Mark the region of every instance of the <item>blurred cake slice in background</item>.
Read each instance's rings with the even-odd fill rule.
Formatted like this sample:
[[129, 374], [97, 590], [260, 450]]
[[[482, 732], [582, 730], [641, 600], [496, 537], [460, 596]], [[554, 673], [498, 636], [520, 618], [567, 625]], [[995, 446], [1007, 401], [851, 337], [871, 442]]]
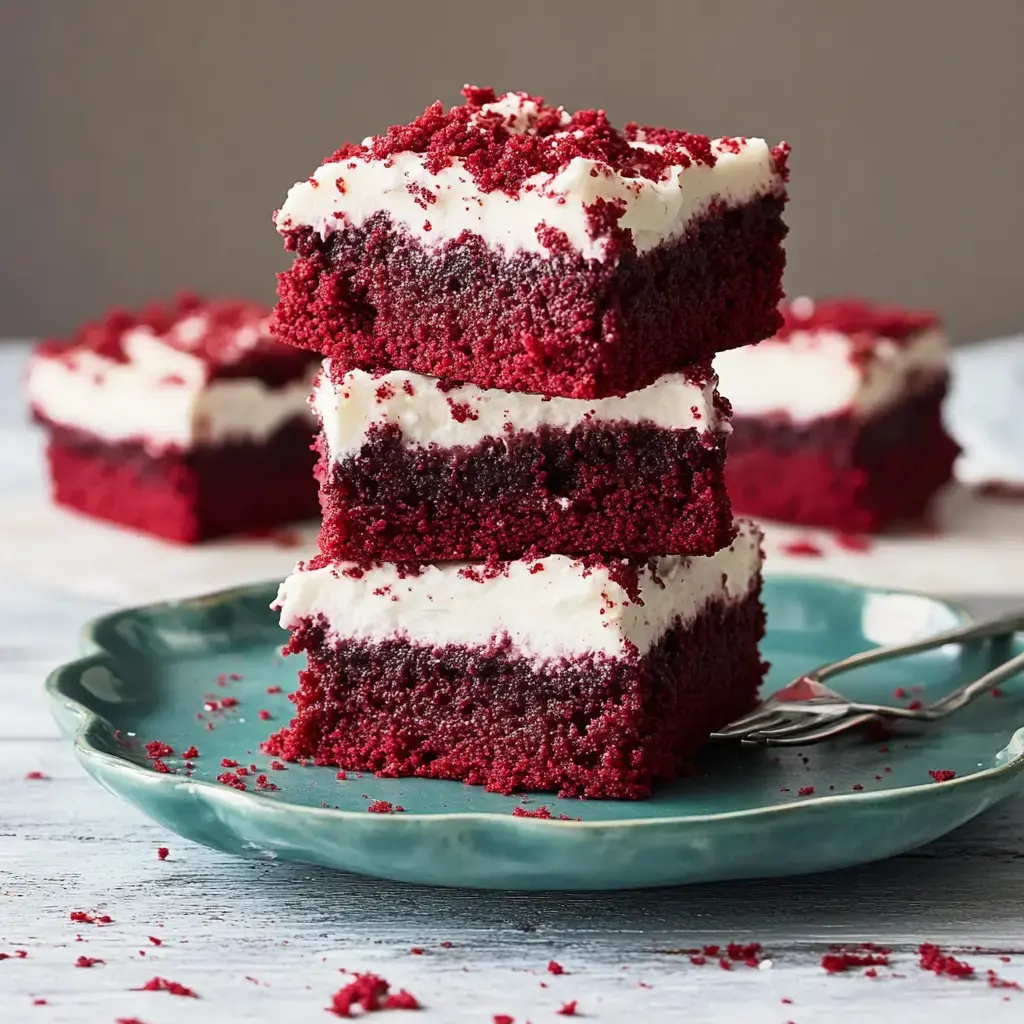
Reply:
[[39, 345], [29, 364], [25, 388], [33, 416], [48, 432], [47, 451], [54, 502], [77, 511], [174, 541], [189, 543], [224, 535], [254, 533], [318, 514], [312, 442], [316, 422], [306, 404], [317, 362], [315, 355], [276, 342], [268, 331], [268, 310], [256, 304], [237, 300], [208, 301], [184, 295], [171, 305], [153, 305], [135, 314], [119, 310], [83, 327], [71, 341], [48, 340]]
[[938, 317], [932, 313], [877, 306], [849, 298], [816, 302], [802, 297], [782, 307], [784, 322], [777, 335], [761, 343], [718, 354], [714, 362], [722, 394], [733, 406], [733, 432], [729, 439], [726, 478], [733, 507], [738, 514], [847, 532], [876, 532], [897, 524], [921, 521], [935, 492], [950, 480], [958, 448], [944, 430], [941, 411], [949, 380], [949, 344]]

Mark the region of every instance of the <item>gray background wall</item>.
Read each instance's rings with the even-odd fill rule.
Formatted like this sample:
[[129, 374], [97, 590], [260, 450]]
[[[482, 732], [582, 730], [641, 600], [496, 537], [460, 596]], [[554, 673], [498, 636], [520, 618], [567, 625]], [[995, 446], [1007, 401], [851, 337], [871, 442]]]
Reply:
[[941, 308], [957, 338], [968, 339], [1024, 328], [1024, 0], [517, 0], [513, 3], [309, 0], [0, 0], [0, 335], [60, 332], [111, 303], [130, 303], [187, 286], [272, 298], [274, 273], [285, 261], [269, 220], [292, 181], [307, 176], [339, 143], [408, 119], [437, 97], [453, 103], [463, 81], [538, 92], [565, 106], [603, 106], [617, 123], [632, 119], [717, 134], [756, 134], [793, 144], [789, 292], [848, 292]]

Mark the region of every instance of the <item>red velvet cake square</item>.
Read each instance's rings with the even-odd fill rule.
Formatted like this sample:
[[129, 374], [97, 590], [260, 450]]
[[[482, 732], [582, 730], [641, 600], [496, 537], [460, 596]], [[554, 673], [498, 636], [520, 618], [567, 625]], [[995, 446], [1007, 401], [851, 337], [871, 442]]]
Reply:
[[943, 428], [941, 408], [948, 381], [948, 344], [937, 315], [869, 305], [859, 300], [832, 300], [817, 304], [803, 297], [784, 307], [784, 326], [773, 339], [719, 355], [714, 363], [733, 413], [725, 475], [733, 507], [739, 514], [853, 532], [874, 532], [899, 523], [921, 520], [934, 493], [950, 479], [958, 448]]
[[466, 87], [464, 104], [445, 111], [437, 102], [414, 121], [335, 152], [308, 180], [295, 184], [274, 220], [296, 262], [280, 277], [275, 332], [281, 340], [323, 353], [344, 369], [401, 369], [496, 389], [591, 399], [635, 391], [728, 349], [767, 338], [779, 326], [788, 146], [769, 147], [761, 138], [710, 138], [655, 126], [613, 129], [603, 111], [568, 112], [529, 95]]
[[638, 799], [650, 795], [652, 785], [678, 778], [711, 733], [753, 708], [765, 668], [757, 651], [766, 623], [760, 599], [760, 534], [753, 524], [741, 521], [733, 543], [710, 556], [664, 556], [647, 561], [558, 555], [501, 563], [436, 563], [415, 568], [330, 561], [320, 555], [284, 581], [278, 599], [282, 625], [293, 633], [285, 652], [308, 654], [308, 667], [299, 673], [295, 719], [264, 746], [271, 755], [391, 776], [414, 776], [464, 781], [493, 791], [548, 790], [567, 796]]
[[312, 445], [315, 423], [306, 403], [317, 360], [311, 355], [277, 343], [268, 332], [268, 311], [254, 304], [236, 301], [206, 302], [188, 295], [169, 306], [152, 306], [135, 315], [120, 310], [84, 327], [72, 341], [44, 341], [29, 364], [26, 389], [33, 415], [49, 431], [48, 455], [54, 500], [63, 506], [170, 540], [195, 542], [227, 534], [256, 532], [317, 515]]
[[319, 475], [323, 518], [319, 550], [329, 557], [355, 560], [382, 559], [396, 562], [521, 557], [525, 555], [606, 553], [632, 557], [668, 554], [711, 554], [731, 541], [735, 531], [723, 477], [728, 419], [707, 366], [669, 375], [627, 396], [591, 400], [560, 398], [445, 384], [436, 379], [402, 370], [372, 374], [362, 370], [337, 371], [329, 360], [314, 389], [313, 406], [321, 420]]

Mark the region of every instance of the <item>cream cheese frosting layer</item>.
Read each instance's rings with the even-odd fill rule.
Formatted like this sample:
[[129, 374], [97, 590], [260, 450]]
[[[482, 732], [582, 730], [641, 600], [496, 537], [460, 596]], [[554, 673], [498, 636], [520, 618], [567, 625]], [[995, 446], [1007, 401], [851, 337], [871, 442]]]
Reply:
[[262, 442], [291, 419], [307, 416], [314, 427], [307, 400], [315, 367], [303, 379], [273, 388], [254, 378], [208, 379], [208, 367], [203, 358], [166, 343], [144, 327], [124, 335], [124, 361], [114, 360], [87, 349], [37, 354], [30, 364], [26, 385], [29, 404], [45, 421], [87, 433], [107, 442], [140, 442], [151, 452], [191, 448], [198, 444], [215, 444], [235, 440]]
[[735, 417], [782, 415], [797, 424], [846, 413], [865, 419], [895, 404], [907, 394], [947, 373], [949, 347], [946, 335], [939, 329], [928, 329], [902, 342], [884, 337], [871, 339], [870, 345], [836, 331], [823, 330], [795, 331], [783, 339], [768, 339], [758, 344], [720, 353], [713, 359], [723, 395], [729, 400]]
[[[714, 166], [696, 162], [669, 165], [662, 180], [624, 175], [598, 160], [575, 156], [557, 173], [537, 173], [527, 178], [515, 196], [499, 190], [482, 191], [460, 158], [440, 170], [428, 170], [426, 154], [408, 151], [389, 154], [384, 160], [359, 156], [323, 163], [308, 180], [293, 185], [274, 221], [281, 232], [308, 227], [323, 238], [347, 227], [358, 228], [381, 212], [427, 247], [438, 246], [467, 232], [481, 236], [489, 246], [509, 254], [520, 252], [548, 255], [541, 228], [560, 230], [586, 259], [605, 260], [609, 237], [595, 237], [587, 210], [600, 200], [622, 205], [619, 227], [628, 230], [639, 253], [683, 235], [691, 224], [715, 206], [736, 207], [785, 187], [768, 143], [758, 138], [713, 140]], [[522, 95], [511, 93], [484, 107], [482, 113], [499, 113], [512, 132], [530, 131], [538, 113]], [[663, 150], [653, 143], [638, 140], [628, 143], [636, 149]], [[569, 121], [563, 110], [562, 123]]]
[[345, 562], [317, 569], [299, 569], [283, 582], [276, 603], [283, 628], [290, 629], [309, 619], [323, 618], [331, 634], [342, 640], [373, 642], [400, 639], [417, 645], [486, 647], [508, 644], [515, 655], [540, 662], [591, 654], [628, 659], [634, 646], [642, 657], [676, 623], [689, 624], [713, 601], [732, 603], [744, 599], [756, 584], [761, 567], [760, 530], [751, 522], [739, 521], [739, 534], [730, 546], [710, 556], [663, 556], [639, 572], [641, 604], [634, 603], [606, 566], [586, 567], [582, 562], [563, 555], [508, 562], [497, 575], [490, 575], [481, 564], [451, 562], [426, 565], [420, 575], [402, 577], [396, 567], [385, 563], [366, 570]]
[[646, 388], [622, 396], [597, 399], [576, 399], [479, 388], [471, 384], [446, 388], [435, 378], [407, 371], [392, 371], [378, 376], [359, 369], [346, 372], [338, 381], [332, 380], [329, 359], [313, 388], [312, 405], [321, 421], [331, 457], [338, 460], [357, 454], [372, 428], [392, 423], [400, 428], [404, 443], [411, 446], [471, 447], [490, 437], [504, 437], [510, 432], [531, 432], [543, 427], [570, 430], [580, 425], [648, 424], [666, 430], [729, 431], [728, 418], [715, 404], [716, 377], [701, 383], [682, 374], [665, 375]]

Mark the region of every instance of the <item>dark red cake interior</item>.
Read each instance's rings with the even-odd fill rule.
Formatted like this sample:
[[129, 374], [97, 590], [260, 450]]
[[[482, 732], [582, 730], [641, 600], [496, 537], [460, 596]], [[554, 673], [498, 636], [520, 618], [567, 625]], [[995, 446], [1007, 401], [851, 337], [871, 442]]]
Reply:
[[507, 558], [554, 553], [585, 554], [596, 552], [643, 557], [672, 553], [711, 554], [729, 543], [736, 534], [724, 479], [725, 435], [621, 423], [568, 430], [549, 428], [489, 438], [472, 447], [443, 448], [406, 446], [396, 424], [374, 426], [358, 455], [333, 463], [321, 436], [321, 551], [334, 558], [404, 561]]
[[228, 535], [254, 533], [317, 516], [317, 496], [313, 472], [315, 457], [310, 450], [311, 430], [308, 420], [300, 419], [286, 424], [264, 443], [233, 442], [153, 455], [138, 443], [106, 443], [86, 434], [50, 425], [51, 434], [47, 449], [54, 501], [68, 508], [172, 541], [191, 543]]

